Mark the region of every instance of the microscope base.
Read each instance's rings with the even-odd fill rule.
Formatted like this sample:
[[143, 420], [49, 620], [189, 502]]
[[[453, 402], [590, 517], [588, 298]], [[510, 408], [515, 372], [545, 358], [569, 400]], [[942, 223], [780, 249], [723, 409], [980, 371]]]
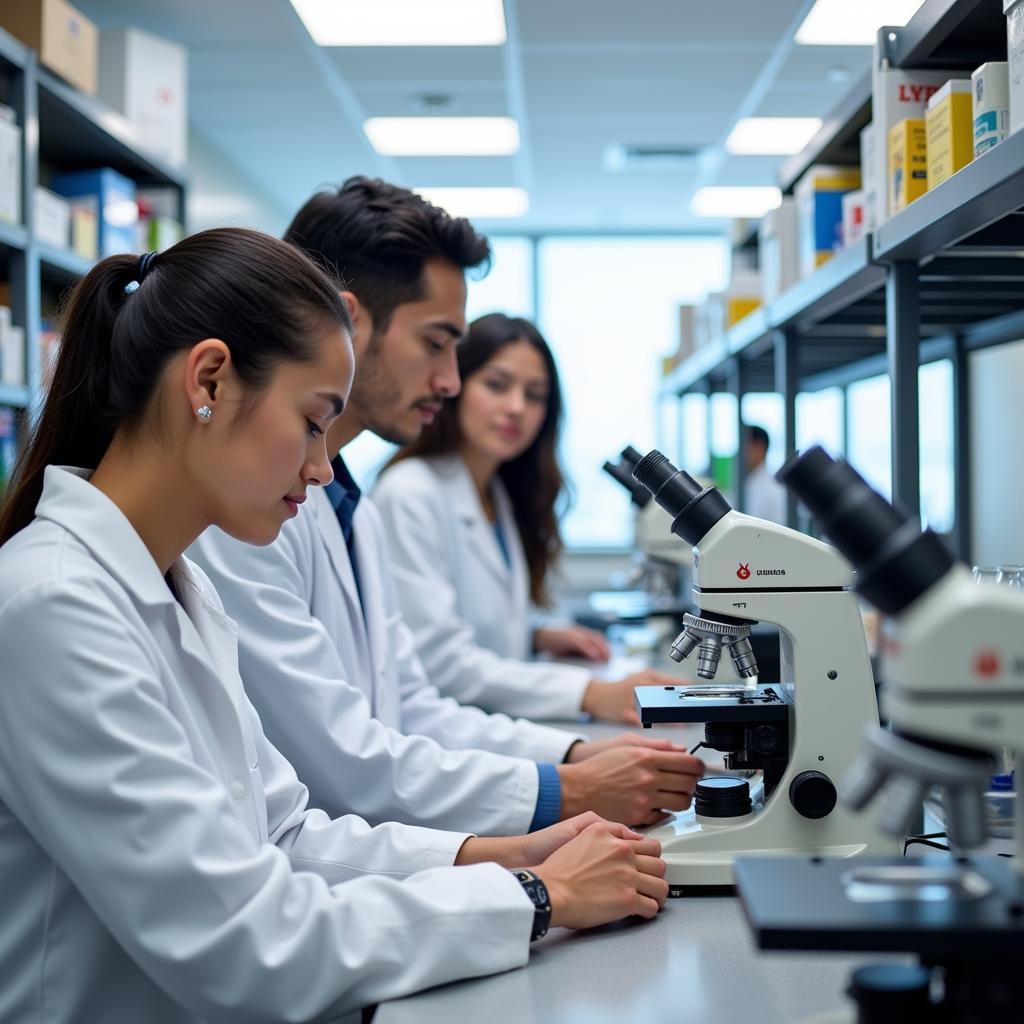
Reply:
[[[851, 865], [804, 857], [739, 859], [735, 866], [737, 890], [759, 948], [792, 951], [857, 951], [914, 953], [925, 968], [941, 968], [941, 985], [929, 1020], [971, 1023], [1024, 1019], [1024, 974], [1019, 970], [1024, 947], [1024, 882], [1008, 859], [991, 856], [953, 859], [938, 857], [910, 858], [864, 858]], [[961, 881], [934, 886], [922, 885], [915, 899], [875, 898], [863, 886], [863, 877], [884, 877], [884, 870], [894, 868], [955, 874]]]
[[[671, 896], [680, 896], [695, 888], [734, 887], [734, 867], [737, 858], [757, 857], [791, 859], [802, 855], [843, 860], [868, 854], [892, 854], [896, 845], [866, 826], [864, 820], [839, 808], [825, 819], [812, 821], [800, 816], [780, 800], [773, 798], [767, 805], [742, 818], [707, 819], [696, 815], [692, 809], [678, 814], [668, 823], [649, 830], [647, 834], [661, 842]], [[752, 793], [755, 809], [763, 798], [763, 788], [757, 786]]]

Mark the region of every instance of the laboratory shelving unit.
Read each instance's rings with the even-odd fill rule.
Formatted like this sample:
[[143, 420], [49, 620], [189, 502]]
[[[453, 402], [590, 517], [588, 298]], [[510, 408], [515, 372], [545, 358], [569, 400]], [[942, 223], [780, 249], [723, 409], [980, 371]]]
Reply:
[[35, 236], [34, 197], [36, 184], [46, 184], [53, 173], [109, 166], [135, 181], [139, 186], [171, 189], [181, 224], [185, 219], [185, 173], [146, 153], [131, 122], [91, 97], [85, 96], [39, 65], [37, 55], [0, 28], [0, 101], [14, 108], [22, 134], [21, 171], [21, 225], [0, 222], [0, 280], [8, 285], [14, 322], [25, 328], [27, 384], [23, 387], [0, 386], [0, 406], [14, 407], [19, 413], [19, 433], [42, 399], [42, 372], [40, 346], [40, 322], [43, 315], [89, 266], [89, 261], [72, 251], [58, 250], [40, 243]]
[[[728, 333], [678, 366], [663, 382], [663, 396], [730, 391], [737, 397], [737, 416], [745, 392], [776, 391], [784, 398], [786, 456], [795, 450], [795, 402], [797, 393], [850, 383], [888, 371], [891, 383], [893, 498], [914, 511], [920, 508], [920, 460], [918, 370], [921, 364], [948, 358], [953, 366], [954, 497], [955, 519], [953, 541], [961, 557], [970, 557], [969, 353], [1024, 337], [1024, 131], [1011, 136], [879, 226], [877, 232], [836, 255], [812, 276], [734, 326]], [[879, 29], [879, 50], [894, 68], [944, 67], [971, 70], [987, 60], [1006, 60], [1006, 24], [1000, 4], [981, 0], [927, 0], [907, 27]], [[857, 163], [858, 132], [871, 120], [870, 75], [857, 83], [805, 150], [785, 164], [781, 173], [782, 190], [790, 192], [799, 176], [815, 162]], [[792, 504], [788, 521], [796, 522]]]

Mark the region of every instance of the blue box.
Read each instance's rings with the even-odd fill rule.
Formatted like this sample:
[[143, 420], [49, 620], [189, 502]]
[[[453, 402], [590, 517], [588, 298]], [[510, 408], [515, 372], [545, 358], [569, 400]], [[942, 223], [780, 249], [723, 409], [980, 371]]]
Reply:
[[57, 175], [50, 183], [50, 189], [75, 204], [86, 204], [94, 210], [97, 223], [97, 247], [100, 258], [121, 253], [134, 252], [136, 248], [136, 225], [138, 218], [138, 207], [136, 203], [136, 186], [133, 181], [110, 168], [103, 168]]

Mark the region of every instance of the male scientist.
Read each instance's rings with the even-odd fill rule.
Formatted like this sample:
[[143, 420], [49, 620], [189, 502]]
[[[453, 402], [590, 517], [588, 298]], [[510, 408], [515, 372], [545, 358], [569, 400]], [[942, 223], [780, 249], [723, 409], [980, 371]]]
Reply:
[[[274, 543], [262, 549], [239, 543], [216, 529], [206, 532], [188, 553], [208, 572], [239, 630], [239, 661], [243, 680], [271, 741], [292, 762], [315, 804], [333, 814], [356, 813], [373, 822], [389, 820], [496, 836], [529, 832], [588, 809], [626, 824], [652, 824], [689, 805], [703, 762], [666, 742], [628, 734], [592, 743], [559, 729], [459, 705], [431, 687], [397, 608], [379, 513], [360, 493], [340, 454], [333, 460], [334, 482], [312, 490]], [[466, 220], [452, 218], [405, 189], [357, 177], [336, 190], [317, 194], [299, 212], [285, 236], [336, 275], [355, 324], [356, 374], [348, 406], [329, 428], [328, 451], [339, 452], [365, 429], [398, 443], [409, 441], [460, 386], [454, 347], [465, 331], [466, 271], [489, 260], [489, 244]], [[662, 678], [639, 676], [606, 686], [625, 689]]]

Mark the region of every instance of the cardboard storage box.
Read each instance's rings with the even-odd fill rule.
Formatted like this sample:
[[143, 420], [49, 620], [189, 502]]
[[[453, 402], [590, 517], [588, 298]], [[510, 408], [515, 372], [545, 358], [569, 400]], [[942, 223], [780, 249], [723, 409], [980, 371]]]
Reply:
[[891, 197], [891, 212], [896, 213], [905, 208], [914, 200], [927, 191], [927, 149], [925, 123], [923, 118], [905, 118], [890, 130], [888, 143], [889, 163], [888, 189]]
[[6, 0], [0, 4], [0, 25], [27, 46], [37, 51], [41, 63], [65, 79], [84, 93], [94, 95], [97, 89], [98, 33], [96, 26], [79, 11], [65, 0]]
[[150, 153], [176, 166], [184, 166], [187, 158], [187, 52], [182, 46], [140, 30], [132, 28], [102, 33], [100, 43], [99, 97], [125, 115], [136, 128], [140, 142]]
[[861, 187], [860, 169], [840, 166], [816, 165], [810, 167], [797, 184], [794, 191], [798, 209], [800, 275], [804, 278], [809, 276], [842, 246], [842, 196]]
[[1002, 141], [1010, 131], [1009, 94], [1009, 67], [1007, 62], [988, 62], [976, 69], [972, 75], [973, 153], [975, 158]]
[[928, 104], [926, 113], [927, 169], [928, 188], [932, 189], [950, 177], [973, 159], [972, 103], [972, 92], [971, 83], [963, 80], [951, 80], [932, 96]]

